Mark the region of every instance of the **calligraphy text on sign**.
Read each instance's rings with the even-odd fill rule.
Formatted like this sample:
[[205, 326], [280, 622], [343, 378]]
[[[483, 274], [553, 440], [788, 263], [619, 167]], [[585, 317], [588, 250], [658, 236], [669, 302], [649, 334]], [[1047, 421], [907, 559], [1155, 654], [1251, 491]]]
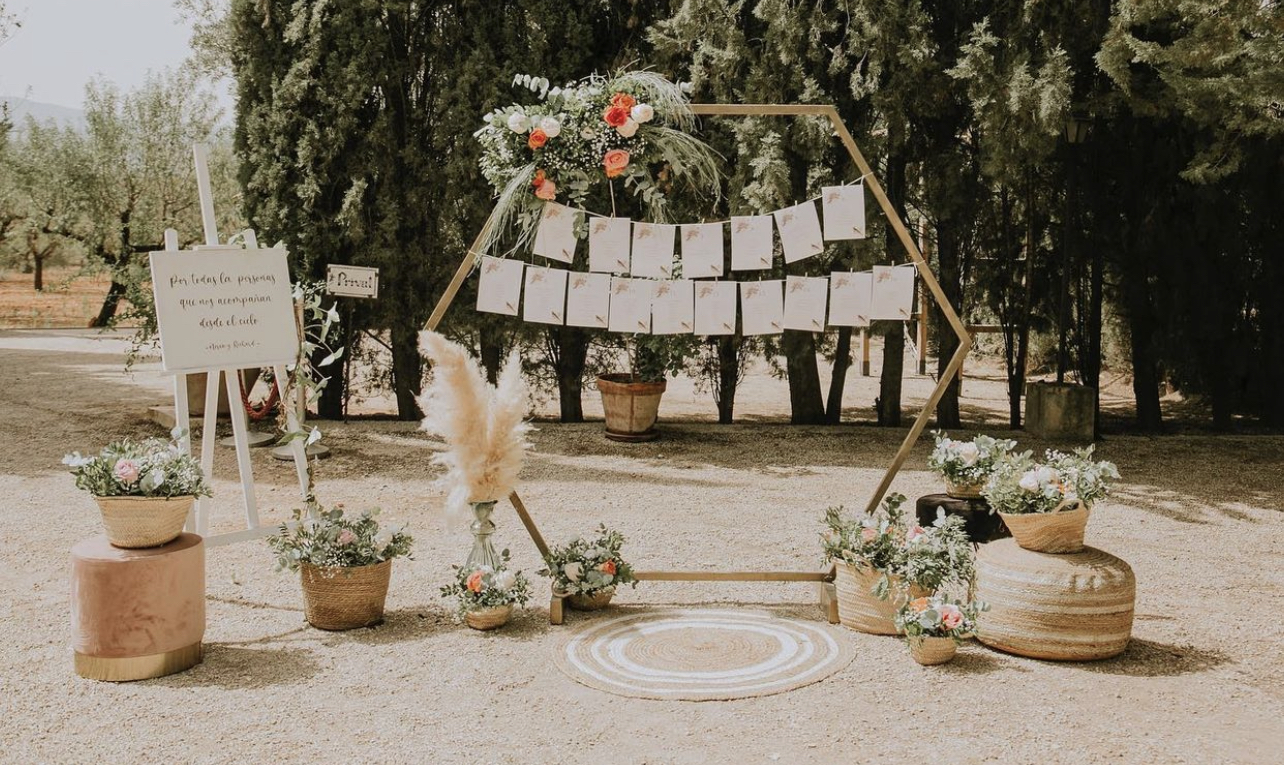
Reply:
[[340, 296], [371, 298], [378, 298], [378, 268], [331, 264], [327, 266], [327, 292], [333, 295]]
[[163, 367], [167, 372], [262, 366], [292, 362], [299, 351], [285, 250], [204, 249], [185, 253], [163, 252], [151, 254], [151, 268], [161, 342]]

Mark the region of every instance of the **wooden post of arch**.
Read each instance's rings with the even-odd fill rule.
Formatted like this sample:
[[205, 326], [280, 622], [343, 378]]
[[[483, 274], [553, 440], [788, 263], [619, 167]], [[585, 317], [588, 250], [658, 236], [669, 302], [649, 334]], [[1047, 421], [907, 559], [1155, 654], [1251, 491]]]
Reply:
[[[944, 293], [906, 226], [899, 216], [834, 106], [814, 104], [690, 104], [691, 112], [701, 116], [746, 117], [781, 116], [825, 117], [831, 121], [835, 132], [881, 208], [931, 296], [939, 306], [946, 321], [959, 339], [958, 347], [905, 437], [866, 505], [866, 512], [871, 513], [877, 508], [927, 424], [950, 382], [958, 372], [972, 345], [971, 335]], [[635, 571], [636, 579], [643, 581], [768, 581], [815, 582], [819, 584], [821, 606], [831, 624], [838, 621], [833, 589], [834, 569], [821, 571]], [[463, 258], [425, 325], [424, 330], [435, 330], [467, 277], [480, 261], [480, 248], [495, 222], [493, 211]], [[547, 554], [549, 548], [517, 492], [508, 498], [542, 556]], [[554, 595], [550, 604], [550, 622], [562, 624], [562, 598]]]

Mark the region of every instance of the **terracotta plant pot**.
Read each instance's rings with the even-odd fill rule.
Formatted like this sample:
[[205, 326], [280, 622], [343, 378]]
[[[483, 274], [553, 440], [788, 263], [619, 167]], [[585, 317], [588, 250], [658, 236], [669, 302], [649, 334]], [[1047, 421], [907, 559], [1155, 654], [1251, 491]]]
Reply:
[[100, 509], [107, 538], [113, 546], [129, 549], [157, 547], [171, 542], [181, 534], [195, 499], [190, 495], [171, 497], [145, 497], [129, 496], [95, 497]]
[[957, 648], [955, 641], [951, 638], [945, 637], [922, 637], [909, 640], [910, 653], [914, 660], [921, 665], [930, 666], [947, 663], [954, 658]]
[[632, 382], [631, 375], [623, 373], [600, 375], [597, 380], [605, 415], [607, 438], [618, 441], [637, 442], [654, 440], [659, 434], [655, 427], [661, 398], [668, 384], [663, 380], [656, 382]]
[[510, 620], [512, 611], [512, 604], [503, 606], [489, 608], [466, 612], [464, 616], [466, 624], [473, 629], [483, 631], [496, 629], [504, 625]]
[[1090, 512], [1087, 506], [1081, 505], [1075, 509], [1048, 513], [1030, 513], [1012, 514], [1000, 512], [1000, 516], [1019, 546], [1030, 551], [1059, 554], [1078, 553], [1084, 549], [1084, 535]]
[[[838, 610], [840, 622], [847, 627], [866, 633], [884, 635], [895, 635], [899, 633], [893, 621], [899, 608], [905, 601], [905, 595], [897, 595], [900, 577], [891, 577], [891, 596], [886, 600], [879, 600], [872, 591], [882, 574], [869, 568], [859, 569], [850, 563], [838, 562], [835, 583], [838, 600]], [[911, 587], [909, 600], [931, 594], [921, 588]]]
[[609, 604], [615, 593], [615, 588], [611, 587], [590, 595], [578, 594], [573, 594], [566, 597], [566, 601], [570, 608], [580, 611], [594, 611], [603, 609]]
[[947, 493], [950, 497], [961, 499], [983, 499], [982, 490], [984, 486], [984, 482], [972, 483], [957, 483], [947, 478], [945, 481]]
[[382, 622], [389, 584], [392, 560], [375, 564], [356, 567], [320, 567], [306, 563], [301, 566], [301, 581], [305, 603], [305, 615], [308, 622], [319, 629], [337, 631], [370, 626]]

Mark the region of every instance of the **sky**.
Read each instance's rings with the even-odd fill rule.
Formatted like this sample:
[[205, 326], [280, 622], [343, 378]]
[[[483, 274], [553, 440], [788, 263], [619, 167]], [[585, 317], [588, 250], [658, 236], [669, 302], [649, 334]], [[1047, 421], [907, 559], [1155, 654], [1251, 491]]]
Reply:
[[[127, 90], [141, 85], [147, 72], [178, 67], [189, 55], [190, 29], [169, 0], [1, 0], [21, 20], [22, 28], [0, 46], [0, 94], [73, 108], [82, 106], [85, 82], [99, 74]], [[224, 108], [229, 108], [232, 99], [219, 89]]]

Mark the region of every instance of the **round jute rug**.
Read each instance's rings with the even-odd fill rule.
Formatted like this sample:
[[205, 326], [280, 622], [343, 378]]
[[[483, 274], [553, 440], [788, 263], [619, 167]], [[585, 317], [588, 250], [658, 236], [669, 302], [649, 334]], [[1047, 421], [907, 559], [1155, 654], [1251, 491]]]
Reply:
[[554, 655], [558, 668], [580, 684], [618, 695], [642, 698], [697, 701], [738, 699], [780, 693], [820, 681], [845, 667], [855, 655], [849, 638], [829, 625], [783, 618], [755, 611], [695, 609], [665, 609], [590, 621], [569, 631]]

